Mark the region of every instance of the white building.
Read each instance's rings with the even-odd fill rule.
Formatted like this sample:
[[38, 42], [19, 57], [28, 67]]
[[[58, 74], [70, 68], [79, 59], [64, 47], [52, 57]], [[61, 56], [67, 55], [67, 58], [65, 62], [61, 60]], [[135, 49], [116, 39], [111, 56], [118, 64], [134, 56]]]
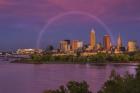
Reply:
[[77, 48], [83, 48], [83, 44], [84, 45], [82, 41], [79, 41], [77, 44]]

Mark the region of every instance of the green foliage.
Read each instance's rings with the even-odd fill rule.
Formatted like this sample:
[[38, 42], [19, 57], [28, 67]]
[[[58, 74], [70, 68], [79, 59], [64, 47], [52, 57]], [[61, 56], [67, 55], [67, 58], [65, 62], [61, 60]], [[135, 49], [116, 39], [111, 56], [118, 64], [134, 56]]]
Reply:
[[[29, 59], [24, 61], [30, 62], [31, 60], [31, 63], [41, 63], [56, 62], [60, 63], [58, 62], [73, 63], [100, 63], [115, 62], [132, 62], [130, 61], [134, 62], [132, 61], [136, 62], [140, 62], [140, 52], [135, 52], [137, 53], [129, 54], [116, 54], [100, 53], [95, 54], [97, 55], [89, 56], [82, 56], [78, 55], [78, 56], [71, 55], [55, 56], [51, 55], [53, 54], [38, 55], [36, 54], [32, 55], [30, 61]], [[23, 60], [24, 62], [23, 58], [21, 61]]]
[[107, 58], [108, 61], [120, 61], [118, 62], [123, 61], [124, 63], [124, 61], [128, 62], [130, 60], [130, 56], [126, 54], [119, 54], [115, 55], [117, 54], [111, 54], [113, 55], [109, 55]]
[[67, 85], [67, 87], [69, 91], [69, 93], [90, 93], [88, 89], [89, 88], [88, 84], [84, 81], [79, 83], [79, 82], [74, 81], [70, 81]]
[[134, 61], [140, 61], [140, 52], [138, 53], [136, 53], [132, 56]]
[[89, 86], [88, 85], [85, 81], [81, 82], [71, 81], [67, 83], [66, 87], [62, 86], [59, 87], [61, 88], [54, 90], [47, 90], [43, 92], [45, 93], [91, 93], [89, 90]]
[[94, 56], [96, 62], [106, 62], [106, 59], [108, 55], [104, 53], [98, 53], [98, 54]]
[[114, 71], [112, 71], [110, 78], [107, 82], [105, 82], [104, 86], [102, 88], [98, 93], [140, 93], [140, 65], [137, 69], [137, 72], [135, 76], [131, 75], [127, 72], [124, 76], [125, 77], [122, 77], [119, 75]]

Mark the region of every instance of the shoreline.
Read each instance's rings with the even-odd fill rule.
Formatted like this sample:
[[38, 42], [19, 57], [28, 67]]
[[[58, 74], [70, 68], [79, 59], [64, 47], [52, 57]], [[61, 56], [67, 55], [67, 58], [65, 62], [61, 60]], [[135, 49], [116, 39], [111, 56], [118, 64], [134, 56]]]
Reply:
[[128, 65], [132, 66], [132, 65], [136, 66], [140, 64], [140, 62], [136, 61], [122, 62], [112, 62], [114, 61], [110, 62], [59, 62], [61, 61], [54, 62], [52, 61], [48, 62], [44, 62], [38, 63], [38, 60], [37, 63], [34, 61], [23, 61], [25, 62], [21, 61], [11, 61], [13, 62], [9, 62], [11, 63], [15, 64], [13, 63], [24, 64], [85, 64], [98, 65], [105, 65], [109, 64], [114, 65]]
[[140, 62], [140, 52], [132, 54], [117, 54], [119, 55], [111, 54], [99, 53], [93, 56], [82, 56], [78, 55], [80, 56], [65, 55], [61, 56], [45, 55], [40, 55], [34, 54], [36, 55], [31, 55], [30, 58], [22, 58], [13, 60], [11, 63], [17, 63], [32, 64], [93, 64], [97, 65], [95, 64], [99, 65], [112, 64], [123, 64], [127, 65], [132, 64], [139, 64]]

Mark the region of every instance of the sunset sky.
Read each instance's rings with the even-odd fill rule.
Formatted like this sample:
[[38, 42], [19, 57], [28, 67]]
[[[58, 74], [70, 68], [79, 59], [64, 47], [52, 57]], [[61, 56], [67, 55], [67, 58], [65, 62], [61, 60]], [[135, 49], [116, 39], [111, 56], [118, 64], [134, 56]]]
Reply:
[[[102, 44], [102, 39], [104, 34], [111, 34], [113, 43], [115, 45], [118, 34], [120, 33], [123, 39], [124, 44], [126, 45], [128, 40], [136, 40], [140, 46], [140, 1], [138, 0], [0, 0], [0, 50], [10, 50], [20, 48], [36, 48], [40, 32], [43, 30], [45, 31], [40, 41], [41, 47], [43, 48], [47, 46], [48, 44], [52, 44], [56, 46], [58, 45], [58, 41], [65, 39], [77, 39], [82, 40], [86, 43], [89, 43], [89, 32], [90, 32], [93, 27], [96, 31], [97, 42], [101, 42]], [[105, 27], [101, 24], [105, 24], [109, 31], [106, 31]], [[47, 29], [43, 29], [48, 23], [50, 23], [48, 27], [45, 28]], [[89, 15], [96, 17], [95, 19], [88, 16]], [[57, 17], [60, 15], [64, 15], [62, 14], [66, 14], [68, 15]], [[82, 13], [84, 14], [79, 14], [76, 12]], [[97, 19], [101, 21], [99, 23]], [[68, 13], [70, 12], [75, 12], [73, 13]]]

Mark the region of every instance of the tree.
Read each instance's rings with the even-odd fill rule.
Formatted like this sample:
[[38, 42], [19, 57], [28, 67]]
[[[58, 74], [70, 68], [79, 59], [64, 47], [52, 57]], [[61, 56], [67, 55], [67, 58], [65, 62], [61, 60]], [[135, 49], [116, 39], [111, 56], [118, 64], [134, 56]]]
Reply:
[[92, 93], [87, 89], [89, 88], [88, 84], [84, 81], [79, 83], [80, 82], [73, 81], [69, 81], [71, 82], [68, 82], [67, 86], [69, 93]]
[[71, 81], [67, 83], [66, 87], [62, 86], [59, 87], [59, 89], [53, 90], [47, 90], [43, 92], [45, 93], [91, 93], [89, 90], [89, 86], [88, 85], [85, 81], [79, 82], [73, 81]]
[[133, 55], [133, 60], [136, 61], [140, 61], [140, 52], [136, 53]]
[[98, 53], [98, 54], [94, 56], [96, 62], [105, 62], [107, 57], [107, 54], [103, 53]]
[[134, 76], [128, 73], [128, 72], [122, 77], [119, 75], [114, 71], [112, 71], [110, 78], [107, 82], [105, 82], [104, 86], [102, 88], [98, 93], [140, 93], [140, 67], [139, 65], [136, 71], [136, 75]]

